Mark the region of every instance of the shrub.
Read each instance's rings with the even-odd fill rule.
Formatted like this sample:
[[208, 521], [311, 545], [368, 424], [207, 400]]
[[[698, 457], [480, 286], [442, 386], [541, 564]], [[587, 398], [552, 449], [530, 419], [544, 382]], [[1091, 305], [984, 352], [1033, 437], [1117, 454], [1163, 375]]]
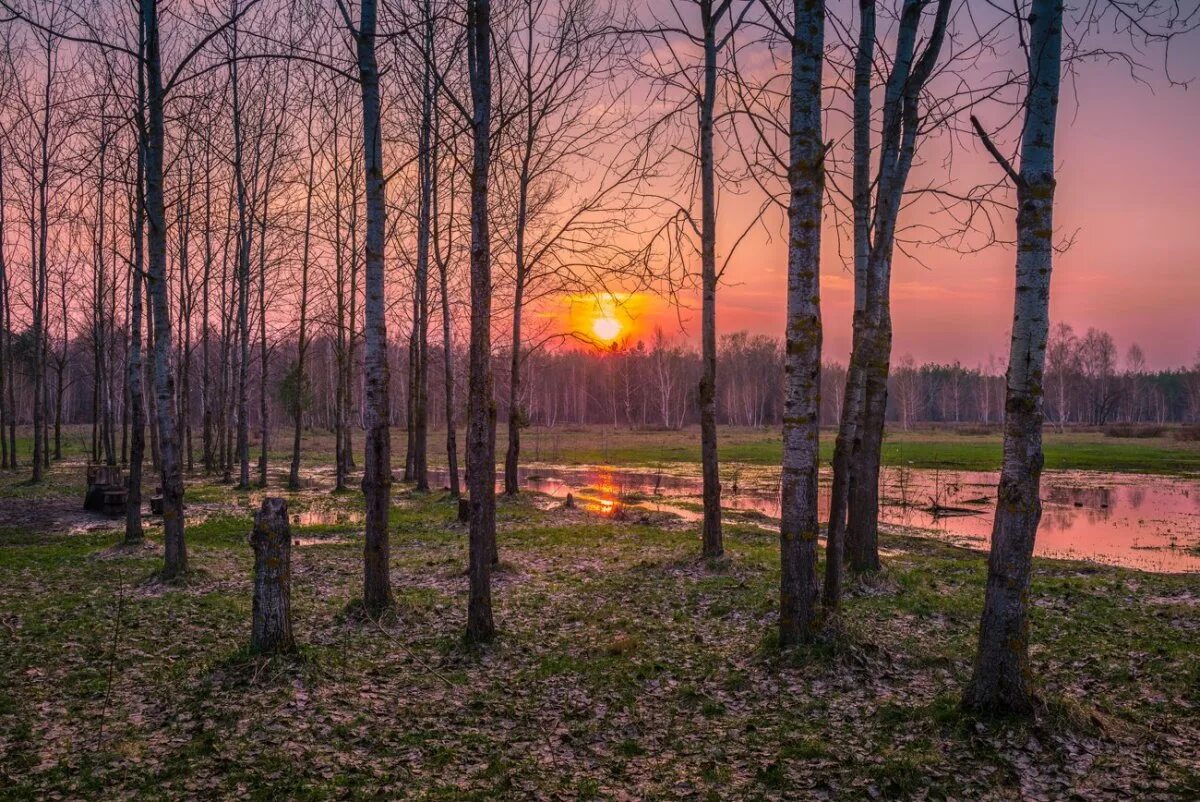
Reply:
[[955, 427], [956, 433], [962, 436], [982, 436], [996, 434], [1002, 431], [1002, 427], [998, 424], [971, 424]]
[[1148, 439], [1162, 436], [1167, 428], [1161, 425], [1121, 423], [1104, 427], [1103, 432], [1106, 437]]
[[1200, 442], [1200, 424], [1191, 424], [1180, 427], [1175, 433], [1175, 439], [1180, 441], [1189, 442]]

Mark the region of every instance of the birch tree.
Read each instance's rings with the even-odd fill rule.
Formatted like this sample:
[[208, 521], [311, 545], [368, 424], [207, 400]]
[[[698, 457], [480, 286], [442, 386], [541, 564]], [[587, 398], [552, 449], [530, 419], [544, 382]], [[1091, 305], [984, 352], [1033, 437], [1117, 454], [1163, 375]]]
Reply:
[[973, 674], [964, 699], [966, 706], [977, 710], [1031, 712], [1033, 703], [1028, 649], [1029, 635], [1028, 599], [1035, 534], [1041, 517], [1040, 478], [1043, 465], [1042, 434], [1044, 395], [1043, 383], [1049, 320], [1049, 301], [1053, 256], [1053, 209], [1056, 186], [1054, 153], [1061, 73], [1064, 6], [1061, 0], [1031, 0], [1028, 19], [1028, 87], [1025, 99], [1019, 168], [1014, 168], [988, 137], [976, 119], [972, 123], [1017, 189], [1017, 250], [1014, 316], [1006, 385], [1003, 460], [990, 550], [985, 601]]
[[[717, 208], [718, 196], [717, 165], [714, 144], [718, 94], [721, 82], [722, 54], [731, 41], [750, 3], [736, 13], [732, 0], [673, 0], [670, 6], [672, 21], [656, 20], [657, 25], [643, 32], [652, 40], [665, 45], [665, 54], [656, 53], [654, 46], [649, 47], [655, 80], [684, 94], [686, 98], [673, 113], [694, 109], [696, 116], [696, 172], [699, 185], [700, 219], [695, 222], [689, 209], [680, 207], [677, 215], [699, 240], [701, 300], [701, 337], [702, 371], [697, 394], [700, 421], [703, 488], [702, 551], [705, 558], [714, 559], [724, 554], [720, 505], [721, 492], [717, 443], [716, 382], [717, 378], [716, 294], [719, 275], [717, 260]], [[700, 65], [698, 71], [674, 45], [680, 41], [698, 52]], [[699, 14], [699, 31], [689, 28], [684, 9], [693, 9]]]
[[785, 389], [781, 493], [780, 556], [781, 564], [779, 634], [782, 648], [813, 639], [819, 632], [821, 623], [817, 569], [818, 516], [817, 505], [822, 327], [820, 307], [820, 253], [825, 147], [822, 138], [822, 70], [824, 62], [825, 4], [819, 0], [792, 0], [791, 21], [785, 20], [768, 0], [761, 3], [790, 49], [790, 68], [787, 173], [788, 282], [785, 345]]
[[343, 0], [337, 0], [344, 21], [355, 43], [362, 110], [363, 162], [365, 174], [366, 219], [364, 327], [365, 331], [366, 439], [362, 485], [366, 503], [363, 604], [368, 613], [377, 613], [392, 604], [389, 564], [388, 519], [392, 478], [391, 472], [389, 382], [384, 274], [384, 254], [386, 219], [386, 202], [383, 163], [383, 139], [379, 77], [376, 52], [376, 38], [378, 7], [375, 0], [361, 0], [357, 27], [353, 22]]
[[469, 641], [479, 643], [490, 641], [495, 636], [491, 599], [491, 568], [495, 551], [495, 407], [491, 360], [491, 314], [492, 286], [489, 208], [490, 149], [492, 120], [492, 37], [490, 0], [467, 0], [467, 56], [471, 98], [470, 127], [472, 134], [472, 158], [470, 192], [470, 297], [471, 301], [467, 429], [467, 479], [470, 512], [469, 571], [469, 595], [466, 636]]
[[[825, 604], [836, 608], [840, 598], [842, 544], [847, 544], [851, 567], [860, 571], [878, 570], [878, 485], [892, 337], [890, 306], [891, 272], [898, 220], [920, 134], [923, 130], [922, 93], [937, 69], [951, 10], [950, 0], [904, 0], [889, 72], [885, 85], [877, 173], [871, 174], [872, 79], [876, 41], [876, 9], [874, 0], [859, 2], [860, 21], [853, 84], [853, 165], [852, 188], [855, 295], [853, 344], [834, 455], [829, 534], [830, 559], [826, 563]], [[923, 17], [930, 6], [934, 6], [933, 17], [923, 51], [918, 48]]]

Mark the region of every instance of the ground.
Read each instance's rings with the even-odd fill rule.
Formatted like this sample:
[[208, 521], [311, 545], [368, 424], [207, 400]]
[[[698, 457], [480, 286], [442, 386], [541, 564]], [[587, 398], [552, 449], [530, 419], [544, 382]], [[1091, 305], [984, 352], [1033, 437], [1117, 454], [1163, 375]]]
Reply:
[[1200, 797], [1200, 595], [1195, 576], [1162, 576], [1076, 563], [1037, 561], [1031, 653], [1042, 706], [1036, 722], [972, 718], [957, 707], [970, 667], [986, 569], [985, 556], [893, 530], [884, 535], [886, 570], [880, 578], [855, 584], [837, 628], [821, 645], [780, 654], [774, 640], [778, 570], [777, 539], [749, 517], [729, 516], [726, 561], [703, 563], [696, 528], [664, 515], [613, 520], [527, 496], [499, 503], [501, 565], [493, 581], [499, 640], [482, 651], [464, 647], [466, 533], [445, 493], [417, 494], [398, 484], [392, 518], [392, 579], [398, 603], [394, 614], [367, 621], [346, 609], [361, 591], [360, 496], [311, 490], [289, 497], [293, 512], [319, 508], [318, 523], [294, 527], [293, 612], [301, 653], [295, 658], [258, 659], [249, 653], [251, 508], [258, 498], [197, 477], [189, 486], [191, 574], [178, 586], [153, 578], [161, 562], [158, 527], [150, 529], [152, 547], [132, 553], [113, 548], [119, 534], [107, 528], [89, 531], [72, 507], [82, 501], [82, 463], [57, 464], [46, 484], [35, 489], [11, 474], [0, 481], [0, 798], [501, 799], [1059, 799], [1188, 799]]

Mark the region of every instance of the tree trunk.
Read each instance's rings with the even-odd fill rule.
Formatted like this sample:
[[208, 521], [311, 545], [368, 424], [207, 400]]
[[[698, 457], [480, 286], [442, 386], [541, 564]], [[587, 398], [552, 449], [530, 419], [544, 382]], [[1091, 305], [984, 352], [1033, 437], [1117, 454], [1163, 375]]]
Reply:
[[[32, 377], [33, 441], [32, 482], [40, 482], [44, 477], [48, 444], [46, 436], [46, 409], [45, 364], [47, 327], [46, 323], [48, 280], [47, 253], [48, 241], [49, 130], [51, 123], [51, 93], [53, 78], [52, 38], [48, 37], [46, 47], [46, 62], [43, 113], [39, 135], [40, 143], [40, 172], [36, 185], [36, 233], [31, 238], [35, 258], [31, 260], [32, 273], [31, 277], [32, 325], [34, 363]], [[35, 218], [31, 215], [31, 226]]]
[[848, 561], [853, 570], [859, 572], [878, 571], [881, 567], [878, 548], [879, 479], [882, 443], [887, 399], [887, 387], [892, 339], [889, 313], [886, 323], [878, 327], [868, 325], [862, 348], [867, 356], [861, 378], [860, 425], [856, 428], [851, 460], [846, 546]]
[[789, 184], [788, 313], [786, 336], [785, 400], [781, 492], [781, 525], [780, 646], [787, 647], [813, 638], [820, 627], [819, 586], [817, 574], [819, 421], [822, 330], [820, 311], [820, 242], [824, 180], [821, 117], [821, 87], [825, 11], [823, 2], [794, 1], [794, 30], [791, 37], [791, 90], [788, 180]]
[[419, 199], [414, 297], [414, 342], [413, 346], [414, 374], [411, 397], [412, 409], [412, 430], [411, 445], [413, 478], [419, 491], [429, 491], [428, 468], [428, 280], [430, 255], [432, 183], [432, 108], [435, 90], [431, 74], [431, 61], [433, 57], [433, 23], [431, 10], [426, 2], [424, 9], [425, 14], [423, 47], [424, 53], [422, 107], [418, 161]]
[[[514, 306], [510, 361], [509, 407], [504, 479], [504, 493], [509, 496], [517, 496], [519, 489], [520, 430], [524, 423], [520, 402], [521, 364], [520, 352], [521, 342], [521, 309], [523, 289], [521, 285], [524, 279], [518, 255], [517, 285]], [[523, 235], [519, 227], [517, 237], [519, 242]], [[518, 253], [522, 247], [518, 244]]]
[[139, 177], [137, 191], [138, 201], [132, 213], [136, 216], [134, 226], [134, 255], [131, 276], [131, 301], [127, 375], [131, 429], [126, 504], [125, 545], [138, 546], [144, 541], [141, 513], [142, 472], [145, 446], [145, 408], [142, 383], [143, 372], [141, 346], [142, 336], [142, 276], [144, 265], [143, 245], [144, 239], [143, 185], [141, 175], [143, 169], [141, 144], [139, 142], [138, 169]]
[[855, 443], [863, 395], [863, 371], [857, 355], [862, 353], [870, 244], [871, 164], [871, 83], [874, 58], [876, 12], [874, 0], [859, 0], [860, 27], [855, 61], [853, 127], [853, 162], [854, 278], [855, 282], [852, 355], [847, 371], [842, 408], [834, 450], [824, 585], [824, 605], [834, 611], [840, 604], [852, 451]]
[[702, 376], [699, 387], [699, 403], [703, 488], [702, 549], [704, 557], [712, 559], [723, 555], [720, 500], [721, 494], [717, 448], [716, 409], [716, 318], [715, 301], [717, 280], [716, 259], [716, 201], [713, 141], [714, 110], [717, 85], [717, 67], [716, 20], [713, 16], [711, 0], [701, 0], [701, 10], [704, 32], [704, 88], [700, 100], [699, 125], [699, 148], [702, 198], [701, 251], [702, 273]]
[[6, 204], [4, 194], [4, 182], [2, 178], [4, 174], [3, 149], [0, 147], [0, 457], [0, 469], [16, 468], [15, 439], [10, 450], [7, 433], [9, 424], [15, 417], [15, 408], [11, 401], [11, 389], [13, 381], [13, 368], [10, 345], [11, 327], [8, 276], [6, 257]]
[[251, 649], [259, 654], [289, 653], [295, 650], [290, 611], [291, 549], [291, 536], [286, 499], [270, 497], [263, 500], [260, 511], [256, 514], [254, 526], [250, 539], [255, 554]]
[[249, 467], [248, 369], [250, 354], [249, 300], [250, 292], [250, 258], [252, 225], [243, 162], [244, 140], [242, 127], [238, 62], [238, 46], [237, 25], [233, 29], [232, 58], [230, 62], [230, 75], [232, 98], [232, 122], [234, 138], [233, 165], [237, 202], [237, 291], [238, 295], [237, 318], [237, 332], [239, 353], [237, 364], [236, 450], [239, 467], [238, 489], [245, 490], [250, 488]]
[[[878, 571], [878, 485], [892, 341], [890, 310], [890, 280], [895, 231], [921, 122], [919, 96], [936, 67], [948, 20], [950, 0], [938, 0], [935, 18], [926, 47], [918, 59], [916, 49], [926, 0], [905, 0], [897, 33], [892, 68], [885, 87], [875, 202], [871, 209], [869, 185], [863, 185], [861, 154], [870, 159], [869, 133], [861, 130], [860, 110], [869, 115], [869, 99], [856, 96], [855, 165], [855, 216], [856, 306], [861, 292], [866, 296], [862, 308], [863, 323], [857, 327], [855, 347], [848, 376], [847, 401], [858, 401], [856, 412], [859, 420], [852, 425], [848, 477], [838, 490], [849, 495], [845, 545], [851, 566], [858, 571]], [[859, 269], [864, 258], [866, 262], [865, 294]], [[868, 235], [871, 247], [863, 253]], [[870, 92], [856, 84], [856, 91]], [[870, 25], [874, 26], [872, 9]]]
[[356, 38], [362, 100], [366, 202], [365, 319], [366, 435], [363, 489], [366, 499], [366, 517], [364, 559], [364, 605], [369, 612], [375, 613], [392, 604], [389, 570], [388, 521], [391, 486], [389, 384], [384, 277], [384, 251], [386, 216], [379, 82], [375, 48], [376, 24], [376, 0], [362, 0], [360, 27]]
[[477, 643], [491, 641], [495, 635], [491, 599], [490, 574], [495, 548], [495, 481], [494, 430], [496, 410], [493, 395], [490, 344], [491, 306], [491, 279], [489, 213], [489, 174], [492, 97], [490, 52], [491, 44], [490, 0], [469, 0], [467, 41], [471, 92], [473, 104], [473, 167], [471, 175], [471, 245], [470, 260], [471, 282], [471, 309], [467, 452], [467, 479], [470, 508], [469, 565], [469, 599], [466, 638]]
[[206, 139], [205, 162], [205, 193], [204, 244], [205, 258], [202, 279], [201, 386], [202, 428], [202, 459], [206, 476], [212, 474], [214, 467], [212, 401], [213, 393], [210, 387], [210, 328], [209, 324], [210, 280], [213, 260], [212, 235], [212, 145], [211, 140]]
[[[453, 497], [460, 497], [456, 427], [455, 384], [451, 319], [448, 280], [448, 265], [440, 250], [440, 238], [435, 236], [435, 256], [439, 273], [441, 309], [442, 316], [444, 399], [445, 403], [447, 467], [450, 492]], [[436, 228], [439, 219], [438, 210], [438, 193], [436, 169], [438, 162], [436, 156], [433, 161], [435, 166], [433, 199], [433, 224]], [[434, 136], [434, 148], [437, 149], [437, 137]]]
[[970, 709], [1028, 714], [1034, 705], [1028, 649], [1029, 634], [1028, 601], [1035, 536], [1041, 515], [1040, 480], [1042, 467], [1043, 381], [1048, 328], [1050, 279], [1053, 263], [1053, 201], [1056, 188], [1054, 150], [1060, 81], [1063, 13], [1062, 0], [1033, 0], [1029, 21], [1029, 83], [1018, 180], [1017, 255], [1013, 329], [1006, 388], [1004, 453], [989, 560], [985, 602], [980, 626], [979, 649], [964, 702]]
[[163, 182], [164, 114], [156, 0], [142, 0], [142, 14], [146, 40], [145, 68], [147, 77], [148, 117], [146, 144], [146, 213], [148, 225], [149, 282], [153, 306], [155, 389], [159, 438], [165, 548], [164, 579], [174, 579], [187, 570], [187, 560], [184, 533], [183, 488], [175, 413], [176, 397], [173, 372], [170, 365], [172, 336], [167, 287], [166, 221]]
[[306, 132], [309, 151], [305, 201], [304, 228], [301, 262], [301, 292], [296, 371], [296, 395], [293, 416], [294, 427], [292, 455], [288, 485], [290, 490], [298, 490], [300, 486], [300, 463], [304, 397], [307, 386], [306, 360], [308, 345], [307, 323], [312, 222], [312, 212], [317, 151], [313, 144], [312, 132], [313, 100], [310, 94]]

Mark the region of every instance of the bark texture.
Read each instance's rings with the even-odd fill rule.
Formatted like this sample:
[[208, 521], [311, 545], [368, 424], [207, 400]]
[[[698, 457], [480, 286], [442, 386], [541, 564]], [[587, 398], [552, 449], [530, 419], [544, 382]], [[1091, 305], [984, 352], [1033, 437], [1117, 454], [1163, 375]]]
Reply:
[[164, 92], [162, 80], [156, 0], [141, 0], [146, 45], [147, 117], [145, 156], [146, 217], [147, 221], [148, 281], [152, 307], [155, 404], [160, 459], [159, 463], [162, 487], [165, 553], [163, 577], [167, 579], [178, 577], [188, 568], [184, 534], [183, 490], [176, 411], [175, 375], [171, 363], [172, 328], [167, 283], [167, 235], [163, 181], [164, 127]]
[[1029, 632], [1028, 600], [1035, 536], [1041, 515], [1040, 478], [1043, 465], [1042, 438], [1044, 392], [1043, 381], [1049, 322], [1049, 295], [1053, 256], [1053, 205], [1056, 186], [1054, 152], [1061, 69], [1063, 6], [1061, 0], [1033, 0], [1029, 21], [1029, 83], [1020, 153], [1020, 173], [1015, 176], [1018, 194], [1016, 279], [1013, 328], [1006, 388], [1004, 452], [989, 560], [985, 602], [980, 627], [979, 648], [964, 702], [968, 708], [992, 712], [1031, 713], [1034, 703], [1028, 650]]
[[250, 540], [255, 555], [251, 648], [255, 653], [270, 654], [291, 652], [295, 649], [290, 610], [290, 584], [291, 534], [286, 500], [275, 497], [264, 498], [256, 517]]
[[817, 570], [818, 524], [818, 471], [821, 351], [822, 333], [820, 310], [820, 243], [824, 178], [821, 115], [821, 86], [825, 16], [824, 2], [810, 0], [794, 0], [794, 29], [790, 32], [791, 62], [788, 185], [788, 276], [780, 543], [781, 547], [780, 643], [784, 648], [810, 639], [818, 633], [821, 621]]
[[470, 508], [469, 567], [469, 590], [467, 640], [478, 643], [490, 641], [495, 633], [491, 600], [490, 573], [495, 550], [495, 407], [490, 353], [491, 283], [489, 214], [489, 183], [492, 88], [490, 55], [491, 39], [491, 5], [489, 0], [470, 0], [468, 6], [468, 55], [472, 97], [473, 165], [471, 177], [471, 248], [470, 252], [471, 304], [470, 358], [468, 383], [467, 480]]
[[[878, 537], [879, 475], [892, 341], [890, 306], [890, 278], [897, 223], [921, 125], [920, 97], [938, 62], [949, 18], [950, 0], [937, 0], [934, 18], [924, 50], [917, 53], [923, 14], [933, 0], [905, 0], [896, 36], [892, 67], [884, 89], [878, 169], [874, 182], [869, 179], [871, 109], [869, 75], [873, 54], [874, 6], [864, 1], [859, 7], [862, 20], [855, 77], [854, 164], [855, 332], [834, 462], [835, 471], [830, 527], [837, 550], [843, 547], [842, 526], [845, 518], [844, 548], [850, 564], [857, 571], [879, 570]], [[826, 603], [836, 607], [841, 577], [827, 577]]]
[[375, 0], [364, 0], [361, 5], [360, 25], [356, 38], [362, 100], [366, 207], [366, 236], [364, 328], [365, 332], [365, 448], [363, 486], [366, 503], [366, 518], [364, 556], [364, 605], [369, 612], [376, 612], [392, 604], [389, 565], [388, 519], [391, 486], [389, 378], [384, 281], [384, 250], [386, 219], [386, 204], [383, 165], [379, 78], [376, 56], [377, 5]]
[[701, 226], [702, 306], [702, 373], [698, 394], [700, 419], [703, 495], [702, 549], [705, 558], [717, 558], [723, 554], [720, 501], [721, 495], [717, 446], [716, 401], [716, 319], [715, 303], [717, 279], [716, 258], [716, 199], [713, 131], [717, 81], [717, 52], [716, 29], [719, 18], [730, 7], [727, 2], [720, 3], [715, 14], [712, 0], [701, 0], [700, 8], [703, 31], [704, 62], [703, 89], [700, 99], [699, 120], [699, 137], [702, 217]]
[[[871, 84], [875, 42], [876, 12], [874, 0], [859, 0], [860, 28], [855, 62], [853, 104], [853, 160], [852, 175], [854, 273], [853, 354], [861, 350], [864, 325], [870, 243], [869, 213], [871, 200], [870, 150], [871, 146]], [[863, 386], [861, 366], [852, 358], [847, 372], [842, 409], [834, 450], [823, 598], [826, 607], [832, 611], [840, 605], [850, 475], [851, 455], [861, 410]]]

